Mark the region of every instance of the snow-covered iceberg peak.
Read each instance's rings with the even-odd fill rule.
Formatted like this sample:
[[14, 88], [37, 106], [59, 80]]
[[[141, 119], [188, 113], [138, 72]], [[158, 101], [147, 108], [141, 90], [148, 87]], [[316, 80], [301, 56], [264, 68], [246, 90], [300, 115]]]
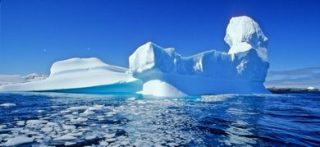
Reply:
[[224, 39], [226, 42], [230, 47], [228, 54], [235, 54], [241, 52], [247, 51], [251, 49], [255, 49], [260, 57], [264, 60], [267, 61], [267, 50], [266, 50], [268, 38], [265, 36], [260, 27], [258, 23], [257, 23], [251, 18], [247, 16], [238, 16], [240, 17], [235, 17], [231, 18], [226, 30], [226, 34]]

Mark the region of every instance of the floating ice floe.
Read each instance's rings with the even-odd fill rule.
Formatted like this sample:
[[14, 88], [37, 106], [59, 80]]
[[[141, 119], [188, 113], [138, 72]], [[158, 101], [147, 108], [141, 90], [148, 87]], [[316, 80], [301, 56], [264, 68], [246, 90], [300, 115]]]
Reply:
[[8, 139], [3, 145], [6, 146], [16, 146], [27, 143], [32, 143], [34, 140], [34, 138], [32, 138], [25, 136], [16, 136], [16, 137]]
[[12, 107], [17, 105], [13, 103], [2, 103], [1, 105], [0, 103], [0, 107]]

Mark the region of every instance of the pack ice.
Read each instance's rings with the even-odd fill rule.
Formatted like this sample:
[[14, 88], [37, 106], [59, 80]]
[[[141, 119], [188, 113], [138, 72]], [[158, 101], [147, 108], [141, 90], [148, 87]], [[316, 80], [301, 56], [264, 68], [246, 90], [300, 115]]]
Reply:
[[54, 63], [51, 68], [50, 75], [47, 79], [39, 81], [24, 83], [7, 85], [0, 87], [0, 91], [48, 91], [69, 92], [92, 93], [139, 93], [145, 95], [150, 95], [164, 97], [175, 97], [205, 95], [213, 94], [242, 93], [269, 93], [263, 85], [269, 65], [267, 54], [267, 38], [254, 20], [246, 16], [232, 17], [226, 29], [226, 34], [224, 39], [230, 47], [229, 52], [222, 52], [214, 50], [205, 51], [195, 55], [186, 57], [176, 52], [174, 48], [164, 48], [154, 43], [150, 42], [146, 43], [135, 50], [129, 57], [129, 69], [115, 66], [109, 65], [96, 58], [74, 58]]

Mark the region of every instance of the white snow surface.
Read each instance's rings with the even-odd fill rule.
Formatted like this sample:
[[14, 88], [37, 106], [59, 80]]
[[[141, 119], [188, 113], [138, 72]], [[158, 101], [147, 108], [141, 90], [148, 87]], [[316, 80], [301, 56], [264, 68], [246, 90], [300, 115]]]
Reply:
[[[163, 97], [182, 97], [188, 95], [229, 94], [248, 93], [268, 93], [263, 84], [268, 70], [269, 64], [267, 58], [267, 38], [262, 31], [259, 25], [252, 18], [245, 16], [240, 16], [231, 18], [226, 30], [226, 35], [224, 39], [230, 47], [229, 52], [222, 52], [214, 50], [205, 51], [188, 57], [183, 56], [176, 52], [174, 48], [164, 48], [152, 42], [147, 42], [135, 50], [129, 57], [129, 69], [124, 68], [107, 64], [96, 58], [73, 58], [56, 62], [51, 67], [49, 77], [42, 80], [16, 84], [11, 84], [0, 86], [0, 91], [54, 91], [91, 93], [118, 92], [132, 93], [133, 94], [138, 93]], [[95, 112], [91, 110], [89, 110], [81, 115], [89, 115]], [[82, 121], [80, 118], [73, 121]]]

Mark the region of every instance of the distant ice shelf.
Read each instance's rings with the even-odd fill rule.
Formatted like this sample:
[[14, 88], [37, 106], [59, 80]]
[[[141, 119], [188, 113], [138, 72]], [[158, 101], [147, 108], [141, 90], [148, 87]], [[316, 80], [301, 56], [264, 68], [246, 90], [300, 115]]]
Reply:
[[72, 58], [54, 63], [51, 68], [49, 77], [42, 80], [0, 86], [0, 91], [43, 91], [60, 92], [83, 93], [113, 93], [117, 94], [121, 93], [150, 95], [164, 97], [182, 97], [190, 95], [195, 96], [199, 95], [239, 93], [268, 93], [264, 85], [265, 78], [269, 67], [267, 52], [267, 44], [268, 38], [265, 36], [260, 27], [254, 20], [247, 16], [232, 17], [227, 27], [225, 40], [230, 47], [229, 52], [222, 52], [214, 50], [206, 51], [192, 56], [186, 57], [176, 52], [174, 48], [164, 48], [152, 42], [148, 42], [137, 48], [129, 57], [129, 69], [107, 64], [96, 58]]

